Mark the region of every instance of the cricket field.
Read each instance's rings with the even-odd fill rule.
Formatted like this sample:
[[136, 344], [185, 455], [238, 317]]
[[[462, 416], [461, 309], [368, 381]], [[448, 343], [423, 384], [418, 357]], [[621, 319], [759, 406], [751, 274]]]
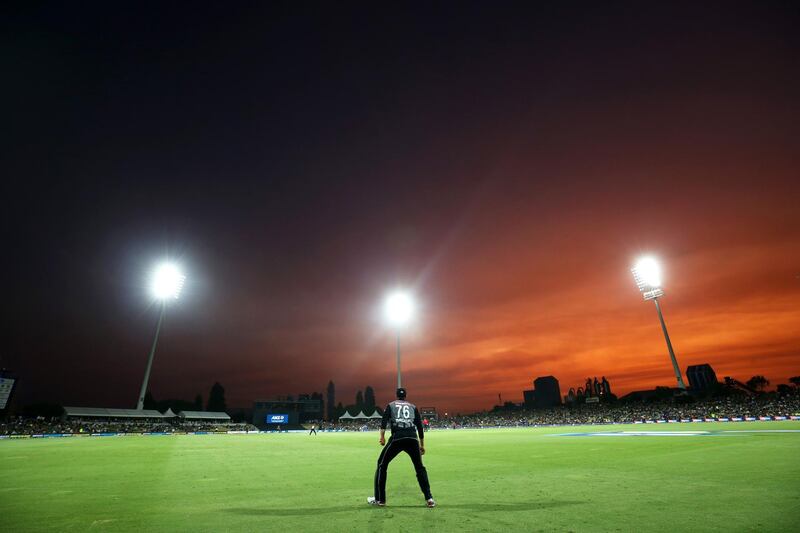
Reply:
[[433, 430], [427, 434], [425, 461], [437, 507], [426, 509], [408, 456], [400, 455], [389, 467], [386, 508], [368, 507], [379, 448], [377, 433], [189, 435], [0, 439], [0, 531], [109, 531], [219, 532], [230, 531], [622, 531], [796, 531], [800, 522], [800, 422], [663, 424], [467, 430]]

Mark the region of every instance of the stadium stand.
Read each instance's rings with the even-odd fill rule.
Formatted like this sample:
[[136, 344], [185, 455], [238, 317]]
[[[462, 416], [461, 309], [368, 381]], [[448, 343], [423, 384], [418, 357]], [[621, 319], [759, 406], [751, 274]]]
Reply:
[[64, 416], [67, 418], [103, 418], [126, 419], [162, 419], [167, 416], [156, 410], [117, 409], [111, 408], [70, 407], [69, 407], [64, 407]]
[[251, 424], [241, 423], [220, 423], [200, 421], [184, 421], [166, 418], [162, 420], [129, 419], [119, 418], [115, 419], [81, 418], [68, 419], [64, 418], [54, 418], [46, 419], [41, 417], [35, 418], [15, 417], [0, 423], [0, 436], [63, 435], [90, 435], [123, 434], [164, 433], [211, 433], [246, 432], [258, 431], [256, 427]]
[[366, 418], [362, 419], [340, 419], [336, 422], [315, 420], [307, 422], [305, 425], [307, 430], [313, 424], [320, 428], [320, 431], [331, 431], [335, 432], [348, 431], [368, 431], [380, 429], [381, 418]]
[[766, 394], [756, 397], [738, 395], [697, 401], [683, 404], [666, 401], [648, 403], [634, 402], [630, 403], [588, 404], [569, 406], [559, 406], [547, 409], [531, 410], [503, 410], [453, 417], [435, 422], [432, 427], [443, 428], [468, 428], [551, 425], [578, 425], [595, 424], [696, 421], [717, 420], [728, 421], [793, 418], [800, 418], [800, 390], [787, 395]]
[[252, 424], [232, 423], [229, 414], [222, 412], [189, 411], [181, 412], [177, 415], [169, 409], [163, 414], [156, 410], [116, 409], [110, 408], [64, 407], [62, 417], [47, 418], [41, 417], [34, 418], [16, 417], [0, 423], [0, 436], [69, 435], [139, 434], [146, 433], [217, 433], [258, 431]]
[[177, 416], [186, 421], [207, 421], [228, 422], [232, 419], [228, 414], [221, 412], [193, 411], [180, 411]]
[[[545, 409], [527, 410], [498, 410], [431, 420], [431, 429], [510, 427], [553, 425], [569, 425], [695, 421], [730, 421], [800, 419], [800, 389], [794, 388], [790, 394], [767, 393], [756, 396], [736, 395], [679, 403], [671, 401], [629, 402], [565, 405]], [[255, 425], [231, 423], [211, 418], [197, 419], [167, 416], [156, 411], [148, 416], [126, 416], [125, 410], [108, 410], [104, 418], [95, 409], [82, 412], [73, 408], [64, 408], [72, 415], [59, 418], [35, 418], [13, 417], [0, 423], [0, 434], [3, 438], [15, 436], [49, 435], [173, 433], [204, 433], [249, 432], [258, 430]], [[333, 422], [309, 421], [326, 431], [367, 431], [379, 428], [380, 418], [353, 419]]]

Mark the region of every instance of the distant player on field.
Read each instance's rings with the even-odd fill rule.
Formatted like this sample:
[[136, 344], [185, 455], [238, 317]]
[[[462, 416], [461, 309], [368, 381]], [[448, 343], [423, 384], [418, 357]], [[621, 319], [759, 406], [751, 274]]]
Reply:
[[[419, 411], [415, 405], [405, 400], [407, 391], [403, 388], [398, 388], [396, 392], [397, 400], [389, 403], [383, 414], [380, 432], [379, 445], [385, 446], [378, 458], [374, 484], [374, 497], [368, 497], [367, 502], [371, 505], [384, 506], [386, 502], [385, 490], [388, 465], [401, 451], [406, 452], [410, 457], [413, 463], [420, 488], [424, 495], [428, 508], [436, 505], [431, 493], [427, 472], [422, 462], [421, 455], [425, 454], [424, 441], [424, 433]], [[387, 425], [391, 425], [391, 435], [387, 444], [385, 438], [385, 432]]]
[[316, 426], [315, 424], [312, 424], [309, 434], [310, 436], [312, 433], [316, 436], [317, 435]]

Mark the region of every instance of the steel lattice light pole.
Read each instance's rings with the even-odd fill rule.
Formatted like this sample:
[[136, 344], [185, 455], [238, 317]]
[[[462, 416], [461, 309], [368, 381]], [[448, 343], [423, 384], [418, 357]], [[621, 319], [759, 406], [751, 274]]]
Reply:
[[138, 400], [137, 409], [142, 411], [144, 404], [144, 399], [146, 392], [160, 330], [165, 313], [167, 302], [178, 298], [186, 278], [175, 264], [165, 263], [158, 266], [153, 273], [150, 286], [151, 294], [160, 304], [161, 308], [155, 334], [151, 348]]
[[653, 257], [644, 257], [637, 261], [635, 267], [631, 270], [639, 290], [642, 292], [644, 300], [653, 300], [655, 304], [668, 349], [678, 385], [681, 390], [686, 390], [686, 386], [683, 380], [664, 320], [658, 298], [665, 294], [661, 287], [661, 271], [659, 263]]

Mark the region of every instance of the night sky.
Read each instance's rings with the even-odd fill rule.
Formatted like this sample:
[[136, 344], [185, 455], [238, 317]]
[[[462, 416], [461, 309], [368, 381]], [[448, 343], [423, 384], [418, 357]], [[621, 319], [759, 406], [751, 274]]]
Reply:
[[616, 394], [676, 382], [654, 306], [641, 298], [628, 269], [642, 252], [659, 256], [665, 271], [663, 310], [680, 366], [710, 362], [720, 377], [764, 374], [775, 386], [800, 373], [800, 31], [799, 11], [795, 2], [596, 2], [588, 4], [561, 2], [372, 2], [56, 3], [27, 2], [0, 10], [0, 58], [4, 132], [2, 146], [4, 331], [0, 363], [20, 377], [19, 402], [134, 408], [159, 312], [146, 291], [149, 269], [163, 257], [180, 262], [188, 278], [182, 297], [168, 308], [149, 384], [154, 397], [191, 399], [221, 381], [230, 407], [249, 407], [255, 399], [320, 391], [333, 379], [342, 402], [352, 404], [356, 390], [372, 385], [380, 403], [391, 400], [395, 382], [394, 338], [379, 317], [382, 298], [394, 286], [413, 289], [421, 308], [416, 323], [402, 335], [404, 379], [411, 402], [455, 413], [490, 408], [498, 399], [518, 401], [536, 376], [556, 375], [564, 393], [590, 376], [607, 376]]

